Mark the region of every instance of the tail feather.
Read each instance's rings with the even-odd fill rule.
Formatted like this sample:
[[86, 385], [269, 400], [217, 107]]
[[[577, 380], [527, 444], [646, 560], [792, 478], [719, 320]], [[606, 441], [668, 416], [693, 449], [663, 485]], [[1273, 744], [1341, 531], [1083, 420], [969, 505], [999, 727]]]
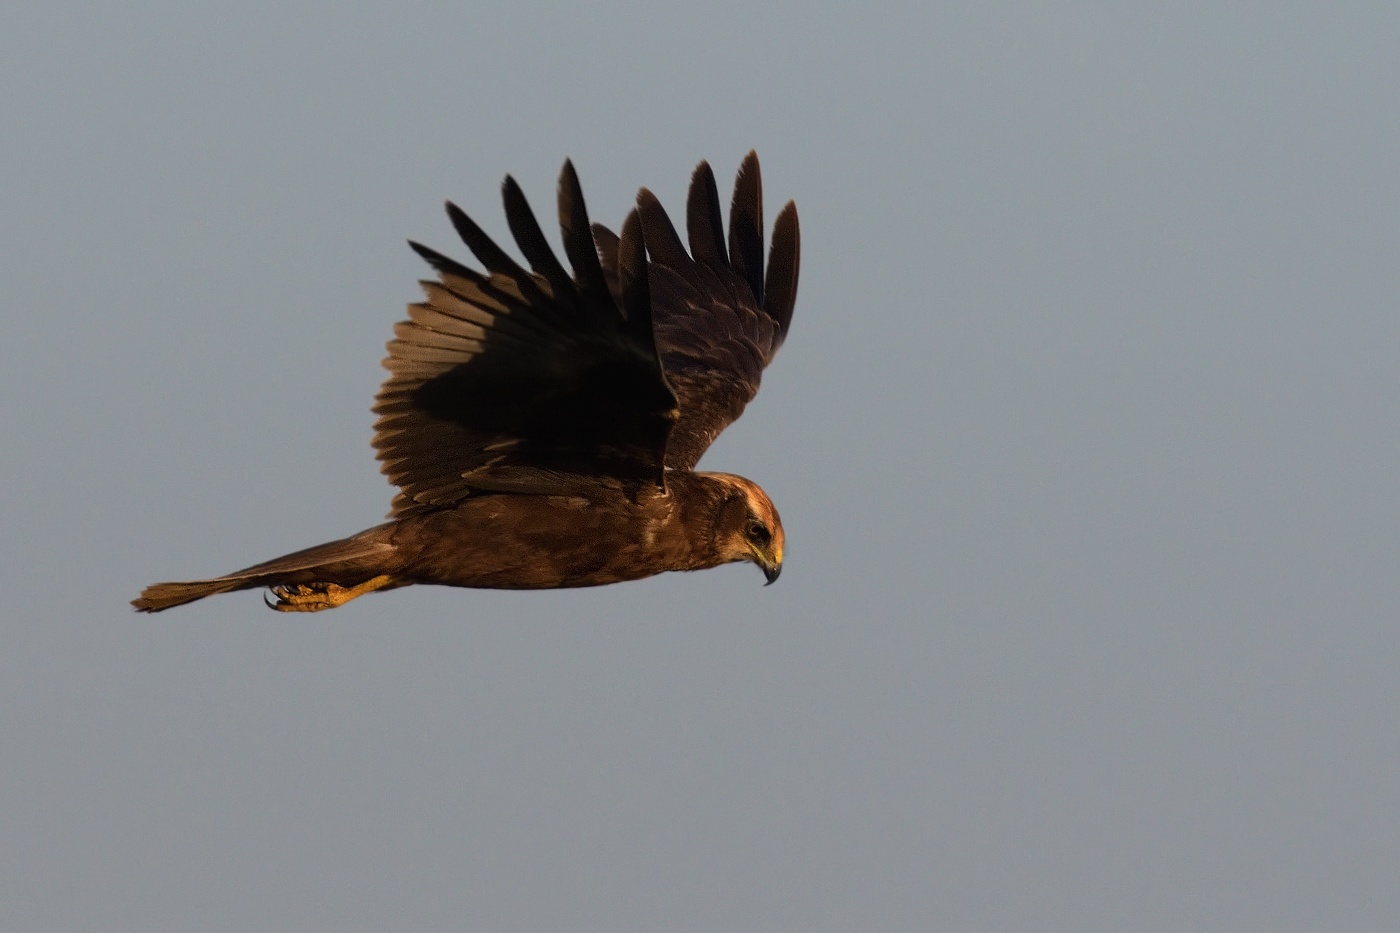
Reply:
[[224, 577], [198, 581], [157, 583], [146, 587], [139, 598], [132, 600], [132, 606], [139, 612], [156, 612], [220, 593], [258, 586], [258, 583], [236, 577]]
[[288, 554], [224, 576], [203, 580], [159, 583], [146, 587], [132, 605], [139, 612], [156, 612], [225, 592], [286, 584], [331, 583], [343, 586], [353, 586], [393, 569], [395, 549], [384, 533], [390, 526], [382, 525], [357, 535]]

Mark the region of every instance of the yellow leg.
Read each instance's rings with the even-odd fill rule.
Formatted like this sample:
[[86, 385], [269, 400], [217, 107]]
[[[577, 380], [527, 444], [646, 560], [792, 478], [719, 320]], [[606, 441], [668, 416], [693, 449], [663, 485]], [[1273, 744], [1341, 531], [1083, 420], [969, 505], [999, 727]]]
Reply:
[[271, 608], [284, 612], [313, 612], [338, 607], [361, 595], [393, 585], [394, 579], [388, 574], [377, 576], [352, 587], [344, 587], [334, 584], [293, 584], [270, 587], [272, 594], [278, 598], [275, 604], [265, 598], [265, 603]]

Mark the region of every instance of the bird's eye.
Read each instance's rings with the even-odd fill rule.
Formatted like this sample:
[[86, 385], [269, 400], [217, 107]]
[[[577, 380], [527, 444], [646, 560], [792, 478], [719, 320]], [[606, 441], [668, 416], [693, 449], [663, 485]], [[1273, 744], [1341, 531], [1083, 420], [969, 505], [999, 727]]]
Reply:
[[766, 546], [770, 540], [770, 533], [764, 525], [756, 521], [750, 521], [747, 525], [745, 531], [746, 536], [749, 541], [757, 545]]

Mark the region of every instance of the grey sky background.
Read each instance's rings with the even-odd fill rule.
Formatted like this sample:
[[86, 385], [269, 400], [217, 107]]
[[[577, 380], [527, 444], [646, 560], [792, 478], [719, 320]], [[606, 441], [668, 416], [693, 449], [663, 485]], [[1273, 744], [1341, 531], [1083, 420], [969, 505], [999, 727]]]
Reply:
[[[0, 9], [0, 418], [0, 575], [0, 927], [9, 930], [1377, 930], [1400, 923], [1400, 497], [1397, 493], [1400, 257], [1400, 13], [1325, 4], [511, 4], [9, 4]], [[427, 269], [403, 244], [410, 237], [464, 256], [440, 208], [449, 196], [504, 240], [498, 183], [511, 171], [546, 214], [562, 158], [574, 158], [594, 217], [616, 225], [644, 183], [678, 215], [691, 168], [708, 157], [725, 185], [749, 147], [762, 156], [769, 217], [790, 197], [801, 209], [804, 259], [795, 326], [758, 399], [703, 461], [761, 482], [781, 509], [790, 543], [783, 580], [771, 588], [747, 565], [590, 591], [516, 594], [421, 588], [368, 597], [329, 614], [284, 618], [247, 592], [144, 618], [126, 606], [147, 582], [217, 574], [377, 523], [390, 497], [367, 446], [384, 342]]]

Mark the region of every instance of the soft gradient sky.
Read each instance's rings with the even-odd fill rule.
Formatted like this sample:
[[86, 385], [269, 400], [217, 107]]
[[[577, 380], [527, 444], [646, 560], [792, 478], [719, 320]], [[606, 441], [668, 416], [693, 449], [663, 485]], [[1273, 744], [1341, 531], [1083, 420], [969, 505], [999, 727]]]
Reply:
[[[7, 930], [1376, 930], [1400, 926], [1400, 313], [1400, 13], [1372, 4], [394, 4], [42, 4], [15, 0], [0, 7], [0, 470], [0, 926]], [[617, 224], [644, 183], [678, 214], [691, 167], [708, 157], [725, 184], [749, 147], [761, 153], [770, 214], [794, 197], [803, 222], [803, 276], [792, 334], [757, 400], [703, 462], [760, 481], [782, 510], [790, 547], [778, 586], [747, 565], [589, 591], [521, 594], [421, 588], [368, 597], [330, 614], [286, 618], [244, 592], [147, 618], [126, 606], [145, 583], [223, 572], [377, 523], [391, 495], [367, 446], [383, 344], [427, 269], [403, 244], [409, 236], [463, 256], [439, 205], [450, 196], [504, 239], [497, 185], [511, 171], [545, 214], [563, 157], [576, 160], [594, 217]]]

